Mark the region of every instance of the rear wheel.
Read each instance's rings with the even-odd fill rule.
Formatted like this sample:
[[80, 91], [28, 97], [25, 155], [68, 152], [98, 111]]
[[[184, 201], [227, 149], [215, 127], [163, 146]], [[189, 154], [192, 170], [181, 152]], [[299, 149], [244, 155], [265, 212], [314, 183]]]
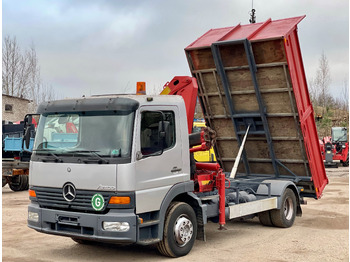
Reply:
[[23, 178], [23, 175], [21, 175], [11, 176], [9, 186], [11, 190], [16, 192], [18, 191], [22, 191], [24, 189], [25, 183], [25, 178]]
[[258, 214], [258, 215], [260, 223], [265, 226], [273, 226], [271, 219], [270, 211], [265, 211]]
[[29, 179], [28, 175], [21, 175], [22, 183], [21, 191], [26, 190], [28, 189], [29, 185]]
[[277, 227], [287, 228], [292, 226], [294, 222], [296, 214], [297, 204], [296, 197], [293, 191], [289, 188], [287, 188], [284, 193], [282, 197], [282, 204], [281, 209], [275, 209], [270, 211], [271, 219], [272, 224]]
[[158, 243], [158, 249], [160, 253], [166, 256], [173, 257], [178, 257], [183, 256], [188, 254], [192, 248], [197, 234], [197, 226], [196, 215], [192, 207], [185, 203], [181, 202], [173, 202], [169, 207], [167, 211], [165, 220], [163, 233], [163, 237], [162, 241]]
[[4, 187], [7, 183], [7, 181], [5, 177], [2, 177], [2, 187]]

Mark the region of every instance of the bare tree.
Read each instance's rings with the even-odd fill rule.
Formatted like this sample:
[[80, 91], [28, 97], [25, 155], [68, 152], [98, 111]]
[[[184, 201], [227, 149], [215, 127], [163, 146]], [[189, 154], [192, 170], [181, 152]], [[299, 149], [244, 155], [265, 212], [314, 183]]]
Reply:
[[18, 45], [15, 37], [6, 36], [3, 41], [2, 56], [2, 90], [3, 94], [34, 100], [33, 101], [36, 106], [41, 102], [54, 99], [56, 96], [51, 85], [43, 84], [40, 74], [40, 68], [34, 44], [30, 45], [32, 46], [23, 52]]
[[20, 50], [17, 44], [16, 38], [11, 39], [7, 36], [4, 40], [2, 54], [2, 79], [3, 83], [2, 85], [3, 93], [10, 95], [17, 96], [22, 95], [17, 92], [18, 90], [16, 83], [18, 81], [20, 64], [21, 60]]
[[311, 102], [312, 102], [315, 112], [318, 113], [317, 111], [319, 96], [319, 91], [314, 78], [311, 78], [309, 81], [308, 86]]
[[328, 92], [330, 83], [331, 82], [330, 73], [328, 62], [327, 58], [323, 52], [319, 61], [319, 67], [317, 71], [315, 82], [315, 84], [317, 87], [319, 94], [318, 101], [320, 105], [323, 109], [322, 110], [322, 115], [324, 115], [326, 106], [327, 106], [327, 102], [329, 102], [330, 97], [331, 97]]
[[344, 80], [344, 84], [341, 91], [342, 105], [342, 110], [349, 112], [349, 90], [348, 81], [346, 80]]

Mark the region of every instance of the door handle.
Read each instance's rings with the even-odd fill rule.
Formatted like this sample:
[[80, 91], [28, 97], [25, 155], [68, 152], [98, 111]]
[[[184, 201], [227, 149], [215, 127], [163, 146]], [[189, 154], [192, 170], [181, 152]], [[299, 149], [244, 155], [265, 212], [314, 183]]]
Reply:
[[182, 169], [177, 167], [173, 167], [171, 171], [173, 173], [182, 171]]

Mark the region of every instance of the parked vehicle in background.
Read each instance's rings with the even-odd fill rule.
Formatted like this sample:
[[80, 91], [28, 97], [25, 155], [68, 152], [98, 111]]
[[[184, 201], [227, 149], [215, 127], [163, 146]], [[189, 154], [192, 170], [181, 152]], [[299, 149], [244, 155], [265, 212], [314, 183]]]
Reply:
[[325, 167], [338, 167], [339, 162], [344, 166], [349, 166], [349, 144], [348, 139], [347, 128], [343, 127], [332, 127], [331, 132], [331, 136], [325, 137], [319, 141], [320, 145], [321, 152]]
[[24, 121], [18, 121], [18, 123], [5, 123], [3, 120], [2, 127], [2, 187], [8, 184], [12, 191], [18, 191], [27, 190], [29, 185], [28, 183], [29, 165], [30, 157], [31, 157], [34, 140], [36, 122], [33, 118], [33, 124], [28, 131], [30, 136], [30, 142], [28, 147], [24, 146], [23, 139], [23, 134], [25, 125]]

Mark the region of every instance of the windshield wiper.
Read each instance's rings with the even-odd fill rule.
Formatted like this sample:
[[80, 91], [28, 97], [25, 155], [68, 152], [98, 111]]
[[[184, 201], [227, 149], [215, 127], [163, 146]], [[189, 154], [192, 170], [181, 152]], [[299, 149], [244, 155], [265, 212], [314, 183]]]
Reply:
[[52, 161], [57, 162], [61, 162], [62, 164], [63, 160], [62, 159], [57, 156], [57, 155], [50, 151], [56, 151], [53, 149], [35, 149], [32, 151], [38, 152], [42, 152], [47, 153], [54, 157], [54, 159], [50, 158], [43, 158], [42, 161], [45, 162]]
[[98, 161], [99, 164], [105, 163], [108, 164], [109, 162], [109, 161], [101, 157], [102, 156], [97, 153], [98, 152], [100, 151], [92, 150], [75, 150], [71, 151], [67, 151], [67, 153], [90, 153], [90, 154], [95, 156], [99, 159], [86, 159], [82, 161], [85, 163]]

